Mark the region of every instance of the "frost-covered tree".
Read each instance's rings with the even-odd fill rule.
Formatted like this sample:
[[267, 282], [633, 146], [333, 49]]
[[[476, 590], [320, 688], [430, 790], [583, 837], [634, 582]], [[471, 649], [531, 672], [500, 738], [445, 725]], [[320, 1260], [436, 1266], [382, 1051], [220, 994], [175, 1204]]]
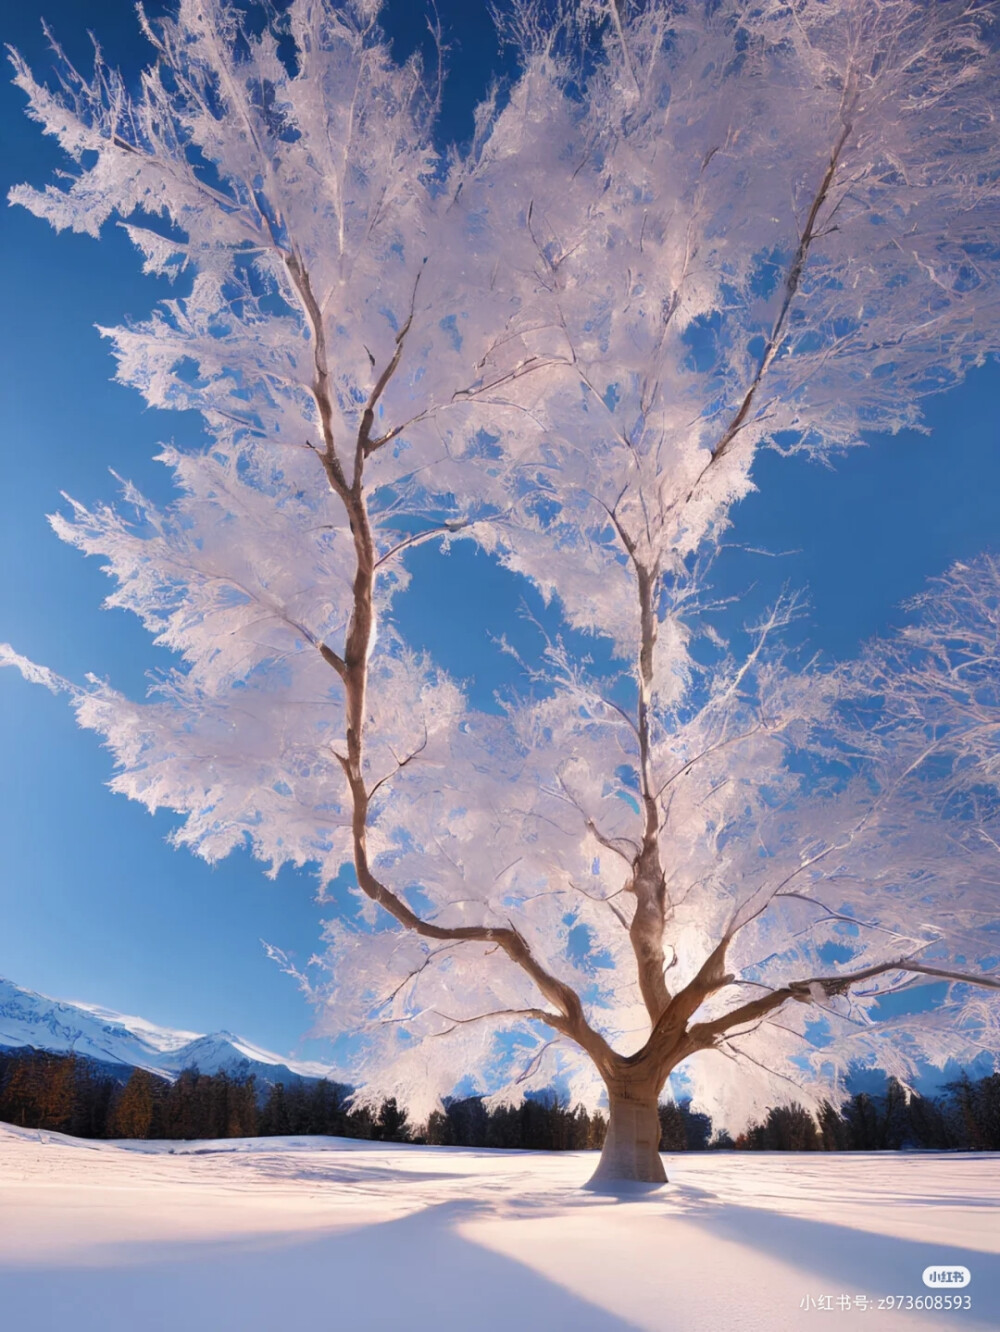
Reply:
[[[42, 191], [22, 185], [12, 197], [54, 225], [94, 234], [117, 217], [153, 273], [175, 276], [178, 291], [146, 320], [108, 331], [121, 379], [156, 407], [200, 410], [208, 446], [163, 451], [178, 497], [159, 509], [126, 484], [121, 508], [72, 506], [52, 522], [63, 539], [103, 559], [115, 585], [108, 604], [132, 610], [176, 660], [141, 702], [100, 681], [72, 685], [8, 652], [27, 675], [71, 692], [80, 723], [103, 735], [117, 762], [116, 791], [183, 816], [174, 840], [213, 861], [244, 843], [272, 867], [313, 864], [326, 885], [351, 866], [356, 904], [328, 925], [330, 981], [317, 989], [329, 1030], [356, 1032], [359, 1065], [373, 1096], [397, 1095], [418, 1117], [469, 1074], [499, 1097], [564, 1079], [575, 1099], [609, 1099], [610, 1127], [597, 1178], [662, 1180], [656, 1098], [682, 1061], [699, 1099], [733, 1121], [778, 1098], [826, 1095], [848, 1062], [871, 1053], [904, 1081], [918, 1062], [997, 1049], [995, 886], [1000, 865], [1000, 565], [988, 559], [951, 570], [914, 605], [911, 626], [846, 666], [797, 661], [781, 648], [791, 599], [727, 644], [712, 616], [705, 575], [762, 446], [824, 458], [870, 432], [918, 425], [921, 396], [947, 388], [1000, 345], [1000, 160], [997, 5], [979, 0], [724, 0], [505, 4], [500, 23], [520, 55], [520, 76], [480, 107], [470, 144], [445, 154], [434, 147], [440, 76], [391, 57], [374, 0], [294, 0], [280, 12], [215, 0], [179, 0], [176, 17], [143, 24], [156, 58], [134, 87], [101, 61], [84, 76], [57, 51], [58, 83], [40, 82], [13, 57], [32, 115], [67, 151], [70, 170]], [[406, 552], [419, 542], [470, 539], [557, 602], [567, 626], [610, 643], [619, 673], [597, 672], [558, 638], [524, 668], [524, 694], [488, 715], [393, 629], [393, 599], [407, 584]], [[895, 1011], [887, 995], [944, 982], [948, 998]]]

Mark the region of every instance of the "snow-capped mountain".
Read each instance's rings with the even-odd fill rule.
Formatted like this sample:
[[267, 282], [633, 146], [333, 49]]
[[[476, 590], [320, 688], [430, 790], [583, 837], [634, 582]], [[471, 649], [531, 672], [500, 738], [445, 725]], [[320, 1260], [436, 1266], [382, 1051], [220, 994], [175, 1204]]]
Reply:
[[107, 1064], [143, 1068], [171, 1079], [188, 1067], [209, 1074], [222, 1072], [239, 1077], [255, 1075], [260, 1083], [334, 1077], [334, 1070], [319, 1063], [288, 1060], [226, 1031], [206, 1035], [161, 1027], [141, 1019], [84, 1003], [54, 1000], [0, 978], [0, 1048], [30, 1047], [55, 1053], [71, 1053]]

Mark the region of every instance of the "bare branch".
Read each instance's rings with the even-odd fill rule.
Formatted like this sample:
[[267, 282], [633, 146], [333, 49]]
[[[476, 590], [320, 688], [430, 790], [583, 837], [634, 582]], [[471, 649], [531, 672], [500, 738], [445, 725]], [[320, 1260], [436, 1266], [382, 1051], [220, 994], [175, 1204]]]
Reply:
[[473, 527], [478, 520], [466, 519], [452, 519], [423, 532], [415, 533], [400, 541], [379, 557], [375, 562], [376, 570], [406, 549], [442, 535], [446, 536]]
[[372, 441], [370, 433], [374, 420], [375, 409], [398, 367], [402, 356], [405, 342], [414, 318], [417, 292], [423, 271], [423, 264], [418, 271], [413, 286], [409, 314], [396, 336], [393, 354], [376, 381], [370, 393], [364, 409], [358, 437], [354, 484], [359, 487], [364, 459], [396, 435], [403, 427], [376, 441]]
[[905, 972], [1000, 991], [1000, 978], [936, 967], [900, 958], [836, 976], [814, 977], [788, 983], [771, 994], [743, 1005], [720, 1017], [691, 1027], [689, 1035], [699, 1048], [712, 1044], [716, 1037], [738, 1026], [765, 1016], [792, 1000], [807, 1003], [816, 1002], [816, 991], [828, 997], [843, 994], [862, 981], [891, 972]]
[[435, 1034], [439, 1036], [449, 1035], [457, 1027], [486, 1020], [510, 1016], [529, 1017], [542, 1022], [565, 1034], [566, 1026], [564, 1019], [559, 1015], [536, 1008], [512, 1009], [500, 1009], [464, 1018], [454, 1017], [436, 1010], [431, 1011], [453, 1025], [444, 1031]]
[[816, 226], [819, 213], [827, 199], [847, 141], [854, 127], [849, 121], [844, 123], [833, 147], [827, 167], [819, 187], [812, 201], [804, 228], [786, 278], [782, 302], [756, 371], [740, 405], [711, 452], [709, 460], [698, 475], [687, 496], [688, 503], [710, 468], [728, 453], [740, 432], [746, 424], [757, 393], [771, 365], [781, 348], [789, 313], [794, 299], [798, 292], [811, 245], [816, 238]]

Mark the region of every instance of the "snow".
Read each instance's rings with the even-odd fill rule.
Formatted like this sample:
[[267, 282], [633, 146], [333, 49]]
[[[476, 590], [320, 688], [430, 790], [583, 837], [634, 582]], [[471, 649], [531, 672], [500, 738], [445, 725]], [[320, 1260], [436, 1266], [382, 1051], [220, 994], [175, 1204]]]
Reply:
[[144, 1068], [171, 1079], [188, 1067], [207, 1073], [229, 1072], [246, 1076], [253, 1073], [266, 1082], [296, 1076], [311, 1078], [334, 1077], [333, 1070], [325, 1064], [288, 1059], [257, 1046], [227, 1031], [208, 1035], [158, 1026], [144, 1019], [83, 1002], [55, 1000], [0, 978], [0, 1048], [32, 1047], [57, 1053], [74, 1053], [107, 1063]]
[[[590, 1153], [548, 1154], [400, 1146], [321, 1137], [190, 1143], [92, 1143], [0, 1125], [0, 1308], [17, 1332], [45, 1332], [70, 1323], [79, 1332], [174, 1329], [181, 1309], [186, 1332], [302, 1326], [358, 1329], [572, 1329], [576, 1332], [796, 1332], [814, 1325], [909, 1330], [1000, 1326], [1000, 1155], [694, 1154], [666, 1158], [671, 1185], [636, 1200], [602, 1196], [579, 1189], [595, 1165]], [[922, 1295], [921, 1272], [932, 1262], [969, 1267], [972, 1310], [953, 1313], [837, 1310], [836, 1296]], [[804, 1296], [834, 1295], [834, 1311], [802, 1310]]]

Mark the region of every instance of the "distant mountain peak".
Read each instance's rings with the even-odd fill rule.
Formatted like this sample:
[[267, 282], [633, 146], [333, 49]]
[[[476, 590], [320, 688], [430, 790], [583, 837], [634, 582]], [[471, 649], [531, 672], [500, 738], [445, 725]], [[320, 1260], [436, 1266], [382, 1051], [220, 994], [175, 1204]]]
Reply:
[[167, 1028], [96, 1005], [51, 999], [0, 977], [0, 1049], [33, 1048], [61, 1054], [74, 1054], [106, 1064], [143, 1068], [172, 1080], [187, 1067], [205, 1073], [225, 1072], [241, 1076], [255, 1075], [262, 1082], [293, 1081], [299, 1079], [335, 1078], [335, 1070], [321, 1063], [291, 1060], [257, 1046], [228, 1031], [204, 1034]]

